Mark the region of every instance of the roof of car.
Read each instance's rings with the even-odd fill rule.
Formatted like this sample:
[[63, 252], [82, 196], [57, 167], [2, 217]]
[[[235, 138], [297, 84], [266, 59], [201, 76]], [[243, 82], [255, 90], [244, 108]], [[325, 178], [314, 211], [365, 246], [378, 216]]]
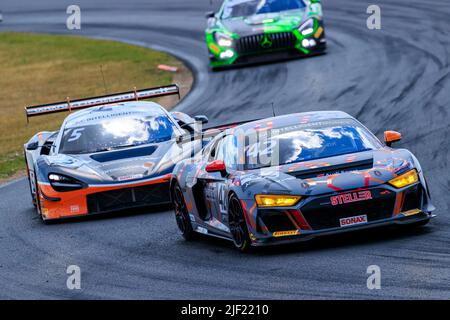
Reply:
[[243, 124], [233, 128], [232, 131], [238, 130], [242, 130], [270, 128], [300, 124], [306, 124], [316, 122], [332, 120], [347, 119], [355, 119], [347, 113], [340, 111], [315, 111], [313, 112], [307, 112], [290, 114], [268, 118], [254, 121]]
[[158, 104], [153, 102], [139, 101], [134, 102], [127, 102], [115, 104], [111, 104], [89, 108], [84, 110], [78, 111], [69, 115], [65, 120], [64, 123], [65, 128], [75, 127], [77, 126], [97, 123], [106, 119], [111, 119], [117, 117], [124, 117], [134, 115], [162, 115], [166, 114], [165, 109]]

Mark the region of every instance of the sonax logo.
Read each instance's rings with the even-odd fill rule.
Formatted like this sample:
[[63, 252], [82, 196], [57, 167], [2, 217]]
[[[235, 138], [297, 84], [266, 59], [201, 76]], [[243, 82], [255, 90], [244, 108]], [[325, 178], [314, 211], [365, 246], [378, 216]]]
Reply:
[[348, 218], [344, 218], [340, 219], [340, 226], [343, 227], [353, 225], [364, 224], [368, 222], [367, 217], [366, 215], [359, 215], [361, 216], [356, 216]]
[[372, 195], [370, 191], [359, 191], [361, 192], [356, 192], [344, 194], [337, 195], [337, 196], [330, 197], [331, 204], [334, 206], [339, 205], [361, 201], [369, 200], [372, 199]]

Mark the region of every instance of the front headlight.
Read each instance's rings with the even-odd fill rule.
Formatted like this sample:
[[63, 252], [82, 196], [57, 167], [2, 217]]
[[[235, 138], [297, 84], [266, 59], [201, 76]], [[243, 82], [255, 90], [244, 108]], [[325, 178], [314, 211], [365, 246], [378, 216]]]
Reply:
[[233, 45], [233, 39], [227, 35], [219, 32], [215, 32], [214, 34], [214, 38], [217, 44], [222, 47], [232, 47]]
[[296, 205], [301, 198], [301, 196], [279, 195], [256, 195], [255, 198], [256, 202], [259, 207], [288, 207]]
[[82, 182], [75, 179], [63, 175], [52, 173], [48, 175], [48, 178], [50, 183], [54, 190], [58, 192], [65, 192], [77, 190], [82, 189], [84, 186]]
[[404, 187], [415, 183], [418, 182], [418, 177], [417, 170], [413, 169], [389, 181], [390, 182], [388, 183], [397, 188], [402, 188]]
[[312, 19], [310, 19], [308, 20], [300, 26], [299, 31], [303, 36], [307, 36], [311, 35], [314, 31], [314, 20]]

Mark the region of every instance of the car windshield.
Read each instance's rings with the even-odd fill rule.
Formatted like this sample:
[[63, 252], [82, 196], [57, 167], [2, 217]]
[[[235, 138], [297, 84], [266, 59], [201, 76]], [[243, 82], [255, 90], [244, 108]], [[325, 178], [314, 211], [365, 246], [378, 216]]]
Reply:
[[378, 139], [365, 128], [355, 121], [351, 120], [334, 120], [332, 121], [319, 122], [306, 125], [297, 125], [275, 129], [273, 129], [262, 137], [259, 135], [247, 135], [245, 139], [244, 154], [245, 152], [245, 160], [244, 169], [250, 169], [301, 162], [371, 150], [379, 149], [381, 145]]
[[135, 116], [104, 120], [96, 123], [68, 128], [64, 131], [61, 143], [60, 153], [67, 154], [80, 154], [100, 152], [141, 145], [161, 142], [170, 140], [173, 136], [174, 130], [172, 121], [165, 115], [141, 117]]
[[306, 6], [303, 0], [229, 0], [225, 5], [223, 10], [222, 19], [234, 18], [239, 17], [244, 17], [259, 14], [276, 13], [284, 11], [301, 9]]

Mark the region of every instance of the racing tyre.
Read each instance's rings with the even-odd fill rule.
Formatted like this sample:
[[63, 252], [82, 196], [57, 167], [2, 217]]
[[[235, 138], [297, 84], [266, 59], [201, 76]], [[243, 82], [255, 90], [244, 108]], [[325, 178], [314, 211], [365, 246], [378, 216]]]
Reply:
[[37, 205], [36, 196], [34, 193], [33, 195], [32, 188], [31, 180], [28, 172], [28, 182], [30, 191], [30, 195], [32, 200], [32, 203], [35, 208], [37, 208]]
[[229, 215], [229, 226], [231, 234], [233, 238], [233, 242], [235, 246], [238, 250], [242, 252], [246, 252], [250, 251], [251, 247], [251, 242], [247, 226], [245, 219], [243, 210], [240, 202], [238, 198], [234, 195], [232, 195], [229, 200], [229, 207], [228, 211]]
[[27, 178], [29, 186], [31, 199], [32, 199], [32, 203], [35, 208], [37, 207], [36, 202], [36, 198], [32, 191], [32, 184], [31, 180], [30, 171], [28, 168], [28, 164], [25, 152], [24, 155], [26, 165], [27, 173]]
[[38, 187], [36, 175], [35, 176], [35, 182], [36, 194], [34, 199], [36, 205], [35, 205], [37, 213], [44, 224], [49, 224], [49, 221], [45, 219], [43, 215], [42, 214], [41, 206], [40, 202], [39, 189]]
[[193, 240], [196, 236], [191, 224], [189, 215], [181, 188], [177, 182], [172, 191], [172, 197], [174, 205], [175, 214], [177, 225], [182, 234], [183, 238], [188, 241]]

